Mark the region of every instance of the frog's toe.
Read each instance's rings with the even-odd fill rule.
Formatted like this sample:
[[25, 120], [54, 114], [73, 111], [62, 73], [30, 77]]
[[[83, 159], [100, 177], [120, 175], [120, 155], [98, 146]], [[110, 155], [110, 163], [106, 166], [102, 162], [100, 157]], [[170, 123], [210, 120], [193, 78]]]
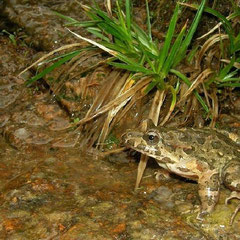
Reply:
[[234, 212], [231, 217], [230, 221], [230, 225], [232, 225], [235, 218], [240, 209], [240, 203], [236, 208]]
[[204, 217], [210, 213], [206, 211], [202, 211], [200, 212], [199, 212], [196, 219], [200, 221], [203, 221]]
[[[229, 200], [236, 198], [240, 200], [240, 192], [233, 191], [228, 198], [225, 199], [225, 204], [228, 204]], [[236, 208], [234, 212], [231, 217], [230, 224], [231, 226], [236, 216], [240, 209], [240, 203]]]
[[166, 179], [164, 180], [168, 179], [172, 179], [171, 178], [169, 171], [168, 171], [164, 169], [161, 169], [159, 170], [155, 172], [154, 171], [155, 178], [158, 182], [159, 181], [162, 179]]
[[225, 204], [227, 205], [229, 201], [230, 200], [236, 198], [240, 200], [240, 192], [233, 191], [228, 198], [225, 199]]

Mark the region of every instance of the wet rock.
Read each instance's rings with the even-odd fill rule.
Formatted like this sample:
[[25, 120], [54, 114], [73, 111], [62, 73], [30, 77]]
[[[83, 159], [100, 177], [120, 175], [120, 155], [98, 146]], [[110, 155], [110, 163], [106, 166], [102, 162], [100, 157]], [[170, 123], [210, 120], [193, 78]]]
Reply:
[[15, 84], [5, 84], [0, 86], [0, 109], [6, 108], [7, 107], [16, 101], [16, 100], [20, 93], [18, 90], [14, 89]]
[[43, 205], [46, 203], [48, 196], [45, 194], [38, 194], [34, 193], [28, 189], [30, 187], [24, 187], [21, 189], [17, 190], [13, 190], [9, 192], [5, 199], [9, 199], [9, 207], [14, 210], [18, 209], [19, 210], [23, 210], [27, 211], [31, 209], [34, 209]]
[[44, 129], [25, 127], [21, 127], [21, 125], [8, 125], [10, 126], [6, 126], [3, 132], [3, 133], [5, 137], [11, 145], [18, 149], [20, 149], [28, 144], [39, 145], [43, 145], [48, 143], [52, 141], [54, 139], [53, 138], [49, 136], [47, 130], [42, 130]]
[[15, 112], [12, 116], [12, 120], [18, 123], [24, 123], [30, 126], [44, 126], [46, 123], [42, 118], [38, 116], [32, 111], [27, 111], [23, 112]]
[[43, 48], [49, 50], [61, 45], [62, 44], [60, 36], [66, 36], [67, 32], [61, 25], [56, 16], [53, 12], [51, 12], [49, 8], [43, 6], [24, 4], [21, 3], [21, 1], [13, 0], [8, 0], [4, 12], [5, 16], [7, 16], [10, 21], [16, 23], [20, 27], [24, 28], [27, 33], [31, 36], [36, 36], [35, 38], [25, 39], [26, 42], [32, 42], [35, 46]]
[[3, 222], [3, 227], [6, 232], [12, 232], [13, 230], [17, 231], [15, 230], [20, 230], [21, 228], [20, 220], [16, 218], [7, 218], [9, 219], [5, 219]]
[[88, 59], [79, 59], [79, 63], [77, 67], [71, 73], [70, 80], [66, 81], [64, 88], [61, 89], [59, 93], [59, 100], [64, 107], [73, 115], [76, 117], [84, 117], [87, 112], [90, 108], [95, 98], [99, 98], [98, 93], [102, 90], [106, 90], [108, 84], [110, 84], [106, 80], [110, 72], [110, 68], [105, 65], [96, 68], [91, 71], [89, 69], [87, 77], [82, 77], [79, 79], [79, 75], [81, 76], [81, 72], [85, 71], [93, 66], [97, 65], [99, 62], [103, 60], [103, 56], [100, 53], [95, 56], [89, 56]]
[[239, 114], [240, 114], [240, 97], [239, 97], [235, 99], [234, 98], [233, 106], [235, 107], [235, 111]]
[[150, 200], [151, 198], [160, 203], [161, 203], [161, 206], [168, 208], [173, 208], [174, 204], [173, 200], [172, 199], [173, 195], [173, 191], [167, 187], [163, 186], [161, 186], [152, 192], [148, 197]]
[[240, 120], [239, 114], [221, 114], [219, 117], [219, 121], [225, 126], [229, 127], [229, 126], [231, 127], [238, 128], [240, 127], [239, 124], [239, 118]]
[[11, 104], [15, 102], [15, 101], [19, 95], [19, 93], [15, 92], [17, 93], [6, 94], [5, 96], [5, 93], [1, 93], [0, 100], [0, 108], [5, 108]]
[[68, 132], [70, 133], [61, 134], [61, 137], [56, 138], [52, 143], [53, 148], [54, 147], [67, 148], [71, 148], [75, 146], [76, 146], [81, 135], [79, 132]]
[[1, 114], [0, 117], [0, 128], [4, 127], [7, 123], [10, 117], [8, 116], [10, 115], [5, 114]]
[[99, 215], [103, 214], [104, 213], [110, 209], [112, 209], [114, 207], [112, 202], [110, 202], [104, 201], [104, 202], [96, 204], [95, 206], [91, 207], [91, 211], [95, 212], [94, 213], [94, 214]]
[[[10, 21], [15, 24], [24, 29], [27, 34], [24, 41], [30, 45], [46, 50], [51, 50], [55, 48], [59, 47], [63, 45], [75, 42], [73, 36], [66, 29], [64, 25], [65, 21], [63, 20], [53, 12], [56, 11], [68, 16], [74, 17], [78, 20], [86, 20], [86, 15], [83, 11], [80, 5], [76, 1], [72, 0], [68, 1], [52, 2], [41, 0], [43, 1], [29, 1], [27, 2], [19, 0], [7, 0], [2, 11], [4, 16]], [[87, 32], [82, 30], [83, 35], [86, 36]], [[81, 1], [81, 3], [85, 2], [89, 5], [89, 1]]]
[[[24, 68], [28, 65], [31, 58], [31, 56], [34, 52], [34, 50], [30, 48], [23, 44], [22, 44], [15, 46], [11, 41], [8, 36], [0, 36], [0, 75], [5, 77], [4, 78], [13, 78], [17, 79], [16, 74], [17, 73], [18, 73]], [[2, 79], [0, 79], [0, 82], [2, 82]], [[16, 83], [20, 84], [19, 82]]]
[[46, 134], [42, 133], [42, 131], [34, 132], [25, 128], [18, 128], [14, 133], [14, 137], [19, 138], [17, 139], [24, 140], [26, 143], [40, 145], [49, 143], [53, 138], [50, 137]]
[[48, 123], [48, 126], [50, 130], [55, 131], [59, 131], [63, 130], [68, 129], [71, 125], [68, 119], [60, 117], [57, 117], [55, 118]]
[[57, 118], [57, 117], [61, 117], [62, 115], [66, 116], [66, 113], [56, 104], [49, 104], [41, 102], [37, 102], [36, 105], [36, 109], [37, 113], [41, 116], [47, 121], [53, 120]]
[[122, 152], [117, 154], [112, 154], [109, 156], [108, 157], [109, 162], [117, 164], [124, 164], [132, 162], [136, 161], [135, 160], [126, 156], [129, 155], [125, 152]]
[[29, 131], [25, 128], [20, 128], [14, 131], [14, 136], [19, 139], [21, 140], [25, 140], [31, 136], [31, 132]]
[[[82, 136], [77, 132], [66, 131], [70, 122], [67, 113], [55, 102], [49, 100], [51, 96], [32, 88], [22, 93], [22, 81], [7, 76], [11, 81], [1, 82], [2, 89], [2, 110], [0, 118], [3, 133], [12, 145], [16, 146], [20, 151], [14, 151], [6, 144], [0, 143], [1, 167], [0, 179], [1, 191], [0, 222], [0, 239], [84, 239], [88, 240], [117, 239], [161, 239], [166, 240], [173, 239], [200, 240], [209, 239], [239, 239], [239, 216], [237, 216], [234, 227], [227, 226], [227, 221], [237, 203], [225, 206], [221, 200], [215, 212], [202, 223], [195, 219], [196, 214], [191, 211], [193, 207], [197, 208], [196, 199], [196, 188], [192, 188], [183, 182], [169, 181], [150, 193], [148, 197], [133, 193], [137, 165], [131, 160], [126, 158], [125, 154], [120, 154], [119, 164], [111, 164], [118, 163], [118, 159], [114, 158], [107, 161], [102, 161], [90, 155], [82, 155], [78, 148], [72, 148]], [[11, 21], [25, 28], [27, 33], [32, 35], [26, 42], [34, 41], [35, 46], [47, 49], [55, 48], [62, 42], [67, 43], [73, 41], [70, 35], [64, 35], [65, 31], [53, 15], [52, 9], [68, 14], [71, 9], [76, 16], [80, 13], [75, 1], [53, 1], [43, 0], [39, 1], [7, 0], [4, 12]], [[72, 113], [82, 110], [82, 116], [91, 107], [92, 101], [101, 87], [104, 91], [103, 79], [108, 75], [101, 75], [101, 71], [96, 71], [91, 75], [70, 80], [65, 84], [63, 93], [73, 101], [75, 105], [68, 100], [60, 102]], [[0, 36], [1, 45], [0, 50], [2, 54], [0, 60], [1, 76], [10, 73], [16, 73], [31, 62], [32, 57], [24, 57], [28, 54], [25, 47], [15, 48], [8, 39], [3, 41]], [[42, 151], [37, 148], [25, 151], [23, 146], [30, 145], [38, 146], [47, 144], [57, 146], [70, 147], [66, 150], [59, 148], [46, 151]], [[155, 180], [144, 179], [143, 189], [147, 183], [147, 189], [156, 189]], [[86, 65], [81, 65], [80, 70], [76, 70], [76, 74], [94, 63], [89, 58]], [[137, 112], [131, 113], [133, 117], [127, 116], [127, 122], [134, 125], [130, 119], [137, 119]], [[126, 119], [119, 125], [120, 133], [126, 128]], [[184, 187], [191, 192], [191, 196], [185, 193]], [[77, 106], [80, 97], [82, 101], [81, 105]], [[21, 94], [15, 98], [14, 93]], [[17, 49], [21, 55], [15, 54]], [[98, 62], [98, 57], [92, 59]], [[89, 128], [94, 128], [90, 122]], [[180, 195], [176, 201], [176, 194]], [[29, 78], [29, 74], [23, 78]]]
[[185, 214], [188, 213], [193, 210], [193, 205], [190, 203], [189, 202], [175, 201], [175, 203], [174, 203], [178, 212], [181, 214]]

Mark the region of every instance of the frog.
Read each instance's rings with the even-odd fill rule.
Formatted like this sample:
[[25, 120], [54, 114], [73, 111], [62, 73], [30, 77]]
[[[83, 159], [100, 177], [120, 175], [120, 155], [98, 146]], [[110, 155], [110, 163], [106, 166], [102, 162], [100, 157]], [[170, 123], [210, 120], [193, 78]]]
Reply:
[[[169, 172], [194, 181], [198, 182], [198, 194], [201, 202], [200, 209], [197, 215], [197, 219], [202, 221], [206, 215], [212, 213], [219, 199], [220, 190], [220, 186], [223, 185], [231, 191], [230, 196], [225, 199], [225, 204], [228, 204], [231, 199], [235, 198], [240, 200], [240, 145], [236, 143], [225, 134], [213, 128], [196, 128], [186, 127], [182, 128], [157, 126], [150, 124], [146, 131], [142, 131], [137, 129], [127, 130], [122, 136], [122, 141], [126, 146], [155, 159], [159, 166], [163, 168]], [[239, 203], [230, 220], [231, 225], [240, 208]]]

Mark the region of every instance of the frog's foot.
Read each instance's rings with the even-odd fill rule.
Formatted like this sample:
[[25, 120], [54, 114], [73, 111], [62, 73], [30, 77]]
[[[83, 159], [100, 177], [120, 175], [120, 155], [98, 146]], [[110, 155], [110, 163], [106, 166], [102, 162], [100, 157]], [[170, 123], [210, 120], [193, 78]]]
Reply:
[[160, 179], [171, 179], [171, 177], [169, 171], [166, 170], [161, 168], [162, 169], [157, 170], [159, 171], [154, 172], [155, 178], [157, 181], [160, 181]]
[[201, 201], [201, 208], [199, 213], [197, 217], [197, 219], [202, 220], [204, 216], [212, 212], [213, 211], [215, 206], [218, 201], [219, 197], [219, 191], [220, 185], [219, 174], [214, 170], [209, 170], [202, 173], [202, 174], [199, 178], [198, 183], [199, 191], [198, 189], [200, 199]]
[[196, 219], [200, 221], [203, 221], [204, 217], [208, 215], [210, 213], [207, 211], [202, 211], [200, 212], [199, 212]]
[[[225, 204], [228, 204], [229, 200], [236, 198], [240, 200], [240, 192], [233, 191], [229, 197], [225, 199]], [[231, 226], [237, 214], [240, 209], [240, 203], [236, 208], [234, 212], [231, 217], [230, 224]]]

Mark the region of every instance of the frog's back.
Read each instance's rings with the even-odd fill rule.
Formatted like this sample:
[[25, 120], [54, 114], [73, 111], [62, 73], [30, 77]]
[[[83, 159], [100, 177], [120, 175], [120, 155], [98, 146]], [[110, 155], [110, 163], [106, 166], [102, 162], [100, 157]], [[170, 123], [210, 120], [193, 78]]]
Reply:
[[214, 168], [224, 165], [228, 162], [232, 160], [240, 161], [240, 152], [239, 146], [232, 140], [226, 136], [219, 132], [214, 129], [205, 128], [197, 129], [190, 128], [176, 129], [166, 128], [162, 127], [158, 129], [160, 134], [162, 138], [162, 142], [166, 147], [168, 146], [173, 149], [182, 148], [185, 153], [191, 157], [198, 159], [200, 161], [206, 162]]

